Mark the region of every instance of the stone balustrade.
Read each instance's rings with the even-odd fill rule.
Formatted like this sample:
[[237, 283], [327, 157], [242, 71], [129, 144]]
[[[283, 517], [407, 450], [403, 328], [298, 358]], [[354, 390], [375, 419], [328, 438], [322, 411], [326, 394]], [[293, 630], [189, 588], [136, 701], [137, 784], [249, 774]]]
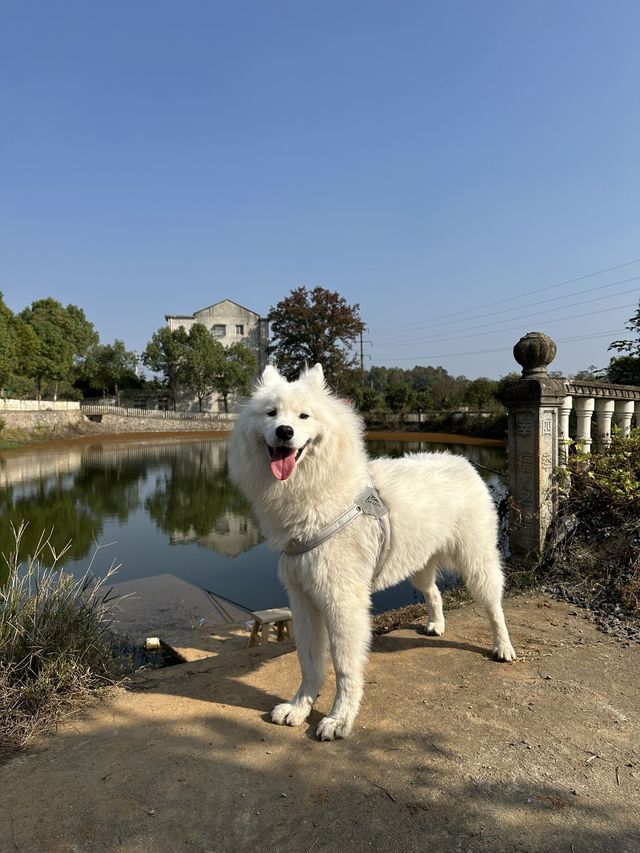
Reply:
[[[628, 437], [635, 413], [636, 423], [640, 422], [640, 388], [632, 386], [623, 386], [597, 382], [576, 382], [567, 380], [565, 384], [567, 393], [559, 408], [559, 437], [561, 461], [566, 461], [570, 445], [575, 442], [583, 452], [589, 452], [594, 441], [598, 447], [608, 446], [611, 441], [612, 428], [614, 423], [622, 437]], [[570, 414], [573, 409], [576, 414], [577, 426], [573, 438], [570, 434]]]
[[[522, 368], [522, 377], [507, 384], [501, 398], [508, 411], [508, 443], [510, 490], [509, 535], [512, 562], [524, 564], [534, 563], [542, 550], [548, 528], [557, 510], [558, 499], [554, 476], [556, 469], [567, 461], [570, 449], [574, 445], [587, 454], [593, 446], [604, 447], [610, 445], [613, 425], [617, 428], [622, 436], [628, 436], [634, 422], [640, 425], [640, 387], [615, 385], [601, 382], [580, 382], [549, 376], [547, 368], [556, 355], [556, 344], [541, 332], [530, 332], [514, 346], [514, 356]], [[571, 411], [575, 411], [575, 430], [571, 431]]]

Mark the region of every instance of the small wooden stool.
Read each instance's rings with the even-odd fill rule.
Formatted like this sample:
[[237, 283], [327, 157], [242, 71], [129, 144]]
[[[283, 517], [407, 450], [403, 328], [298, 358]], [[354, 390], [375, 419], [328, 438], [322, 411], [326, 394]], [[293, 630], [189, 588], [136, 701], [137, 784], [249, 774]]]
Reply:
[[293, 639], [292, 615], [289, 608], [274, 608], [250, 613], [254, 620], [254, 622], [249, 639], [248, 647], [256, 645], [258, 634], [261, 629], [261, 643], [264, 644], [268, 643], [270, 626], [274, 625], [276, 629], [277, 642], [286, 638]]

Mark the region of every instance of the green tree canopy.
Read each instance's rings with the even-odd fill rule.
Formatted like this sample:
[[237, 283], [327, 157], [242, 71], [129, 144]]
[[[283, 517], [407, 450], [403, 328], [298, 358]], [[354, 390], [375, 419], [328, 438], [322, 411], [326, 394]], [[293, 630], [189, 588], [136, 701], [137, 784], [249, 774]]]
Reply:
[[177, 406], [177, 394], [183, 379], [183, 373], [187, 356], [188, 336], [183, 326], [171, 331], [167, 326], [163, 326], [154, 333], [142, 356], [142, 361], [149, 369], [161, 375], [163, 383], [169, 391], [174, 410]]
[[606, 372], [608, 381], [615, 384], [630, 385], [636, 385], [640, 386], [640, 357], [636, 357], [629, 355], [620, 356], [612, 358]]
[[113, 344], [95, 344], [88, 353], [84, 365], [83, 376], [90, 385], [100, 390], [105, 397], [113, 389], [116, 399], [116, 403], [120, 405], [120, 390], [124, 382], [135, 376], [136, 356], [134, 352], [127, 350], [122, 340], [116, 339]]
[[607, 349], [630, 354], [631, 356], [640, 357], [640, 301], [636, 312], [625, 325], [625, 328], [629, 330], [635, 336], [631, 338], [613, 341]]
[[608, 348], [627, 355], [612, 358], [607, 370], [608, 381], [618, 384], [640, 385], [640, 301], [638, 309], [625, 326], [635, 337], [613, 341]]
[[317, 287], [310, 291], [300, 286], [270, 310], [268, 317], [273, 341], [269, 348], [269, 353], [274, 355], [280, 371], [289, 379], [295, 379], [304, 365], [322, 364], [327, 381], [336, 388], [343, 376], [357, 361], [351, 352], [356, 339], [365, 328], [359, 314], [359, 304], [350, 305], [336, 292]]
[[[57, 395], [57, 386], [62, 381], [71, 379], [73, 370], [78, 362], [86, 353], [91, 344], [97, 342], [98, 336], [81, 308], [70, 304], [65, 308], [59, 301], [49, 298], [35, 301], [21, 312], [20, 318], [32, 331], [30, 347], [36, 339], [35, 347], [24, 364], [25, 374], [34, 380], [37, 398], [41, 400], [43, 384], [46, 380], [55, 382], [54, 400]], [[26, 342], [28, 333], [22, 335]]]
[[198, 323], [192, 326], [188, 335], [185, 358], [182, 373], [183, 384], [197, 395], [199, 406], [199, 410], [202, 411], [203, 398], [217, 389], [217, 378], [222, 369], [222, 364], [225, 358], [224, 349], [221, 343], [215, 339], [205, 325]]
[[16, 338], [13, 313], [6, 305], [2, 294], [0, 291], [0, 392], [6, 397], [6, 389], [14, 369], [16, 354]]
[[215, 379], [215, 388], [223, 398], [225, 411], [228, 412], [228, 398], [231, 393], [238, 393], [245, 394], [249, 393], [251, 381], [257, 371], [257, 359], [253, 352], [239, 342], [224, 348], [222, 361]]

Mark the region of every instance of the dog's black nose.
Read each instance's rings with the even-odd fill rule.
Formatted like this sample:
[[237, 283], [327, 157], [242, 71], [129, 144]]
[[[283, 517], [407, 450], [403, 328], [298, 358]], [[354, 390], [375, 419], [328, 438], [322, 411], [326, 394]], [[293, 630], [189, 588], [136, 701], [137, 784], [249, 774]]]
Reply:
[[275, 431], [276, 436], [283, 441], [287, 441], [291, 439], [294, 434], [294, 430], [291, 426], [287, 425], [279, 425]]

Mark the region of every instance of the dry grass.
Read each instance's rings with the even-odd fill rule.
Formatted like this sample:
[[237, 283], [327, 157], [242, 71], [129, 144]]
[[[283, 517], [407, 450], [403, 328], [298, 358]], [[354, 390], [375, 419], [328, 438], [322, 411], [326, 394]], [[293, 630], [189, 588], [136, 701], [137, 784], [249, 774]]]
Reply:
[[564, 494], [557, 523], [551, 532], [540, 570], [542, 582], [556, 584], [564, 591], [595, 608], [616, 608], [630, 618], [640, 617], [640, 430], [636, 429], [629, 438], [614, 437], [610, 447], [587, 456], [578, 454], [571, 458], [568, 470], [561, 481]]
[[2, 555], [8, 569], [8, 578], [0, 590], [0, 741], [6, 746], [23, 746], [40, 734], [54, 727], [61, 717], [77, 709], [89, 693], [114, 682], [123, 673], [114, 653], [114, 636], [110, 629], [113, 598], [109, 587], [109, 579], [116, 566], [112, 568], [105, 579], [92, 577], [91, 565], [82, 578], [77, 579], [62, 570], [59, 565], [68, 547], [58, 554], [51, 543], [51, 535], [42, 534], [34, 553], [23, 557], [21, 547], [25, 527], [24, 523], [14, 532], [14, 547], [10, 553]]

